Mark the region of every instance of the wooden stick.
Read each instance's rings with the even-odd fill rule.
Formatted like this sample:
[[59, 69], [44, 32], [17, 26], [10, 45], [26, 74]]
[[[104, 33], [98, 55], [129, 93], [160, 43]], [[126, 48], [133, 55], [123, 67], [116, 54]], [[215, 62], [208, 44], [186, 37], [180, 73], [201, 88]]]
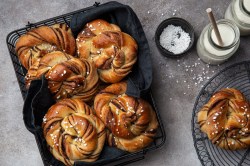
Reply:
[[222, 47], [224, 45], [219, 31], [217, 25], [216, 21], [215, 20], [214, 16], [212, 12], [212, 10], [213, 9], [209, 8], [207, 9], [206, 10], [206, 11], [208, 15], [210, 22], [211, 22], [214, 29], [214, 31], [220, 46]]

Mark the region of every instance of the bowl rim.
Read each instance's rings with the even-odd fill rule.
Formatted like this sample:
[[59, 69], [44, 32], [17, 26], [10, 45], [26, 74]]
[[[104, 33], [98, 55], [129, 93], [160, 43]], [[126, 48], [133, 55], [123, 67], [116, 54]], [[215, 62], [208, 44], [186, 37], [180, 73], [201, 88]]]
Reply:
[[[195, 35], [193, 26], [186, 20], [182, 18], [176, 17], [171, 17], [164, 20], [158, 25], [156, 30], [155, 33], [155, 42], [158, 49], [160, 53], [164, 56], [172, 58], [178, 58], [182, 56], [192, 48], [194, 44], [195, 40]], [[163, 27], [166, 28], [169, 24], [170, 26], [172, 21], [178, 21], [182, 23], [183, 25], [189, 29], [190, 29], [190, 32], [186, 32], [190, 34], [191, 41], [187, 49], [181, 53], [177, 54], [170, 52], [163, 47], [162, 47], [160, 43], [159, 38], [162, 33], [163, 29]], [[182, 25], [181, 27], [183, 27]]]

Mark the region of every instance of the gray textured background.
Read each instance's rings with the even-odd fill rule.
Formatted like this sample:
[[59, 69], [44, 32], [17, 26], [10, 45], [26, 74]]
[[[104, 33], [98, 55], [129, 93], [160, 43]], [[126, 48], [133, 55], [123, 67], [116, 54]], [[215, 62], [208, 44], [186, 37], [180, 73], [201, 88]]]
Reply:
[[[212, 75], [225, 67], [233, 63], [250, 59], [250, 37], [241, 38], [241, 43], [240, 48], [236, 55], [227, 62], [220, 66], [212, 66], [208, 67], [198, 59], [195, 47], [184, 57], [178, 60], [166, 58], [160, 55], [154, 43], [154, 33], [159, 23], [166, 18], [172, 17], [174, 10], [176, 10], [176, 16], [181, 17], [189, 21], [194, 27], [197, 37], [208, 21], [205, 11], [206, 7], [212, 7], [217, 18], [222, 18], [230, 0], [149, 0], [119, 1], [130, 5], [137, 14], [142, 24], [148, 40], [152, 53], [152, 60], [154, 72], [154, 79], [152, 87], [155, 98], [164, 123], [167, 137], [165, 145], [160, 149], [152, 153], [146, 154], [146, 159], [130, 165], [166, 165], [173, 166], [188, 165], [192, 166], [201, 165], [194, 148], [191, 132], [191, 122], [192, 110], [195, 99], [202, 86]], [[16, 29], [24, 27], [28, 21], [35, 22], [63, 14], [92, 5], [95, 1], [87, 0], [78, 0], [73, 1], [63, 0], [58, 1], [46, 0], [24, 0], [20, 1], [14, 0], [0, 0], [0, 7], [0, 72], [0, 148], [0, 166], [17, 166], [21, 165], [30, 166], [39, 166], [43, 165], [34, 137], [25, 128], [22, 118], [22, 110], [23, 102], [7, 48], [6, 43], [6, 37], [8, 33]], [[201, 74], [204, 70], [206, 79], [200, 83], [193, 79], [195, 75]], [[197, 62], [197, 67], [191, 67]]]

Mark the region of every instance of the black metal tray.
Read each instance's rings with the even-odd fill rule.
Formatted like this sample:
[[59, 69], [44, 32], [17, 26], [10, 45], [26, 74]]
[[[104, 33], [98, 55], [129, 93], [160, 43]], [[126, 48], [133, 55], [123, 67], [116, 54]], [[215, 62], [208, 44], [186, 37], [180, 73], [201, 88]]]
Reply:
[[[16, 54], [15, 50], [15, 46], [16, 42], [20, 36], [24, 34], [31, 29], [37, 27], [41, 26], [46, 25], [50, 26], [59, 23], [66, 23], [67, 25], [71, 25], [70, 24], [71, 19], [74, 14], [87, 11], [92, 9], [99, 5], [99, 3], [95, 3], [93, 6], [89, 7], [69, 13], [42, 21], [35, 23], [28, 23], [25, 28], [22, 28], [14, 31], [8, 34], [6, 39], [7, 45], [13, 64], [20, 89], [23, 98], [24, 100], [27, 94], [27, 90], [25, 87], [25, 76], [27, 72], [27, 71], [21, 64]], [[148, 147], [138, 152], [132, 153], [127, 154], [122, 156], [121, 157], [110, 160], [109, 163], [104, 163], [101, 165], [120, 165], [118, 166], [124, 165], [138, 161], [144, 159], [146, 153], [150, 151], [154, 150], [162, 146], [165, 142], [166, 137], [164, 129], [160, 115], [155, 103], [151, 91], [147, 97], [147, 99], [153, 107], [156, 112], [157, 117], [159, 124], [159, 126], [157, 134], [153, 143]], [[43, 155], [39, 138], [37, 135], [34, 135], [42, 158], [44, 165], [51, 165], [46, 158], [46, 155]]]
[[197, 114], [203, 105], [207, 103], [209, 99], [214, 93], [222, 88], [235, 88], [241, 91], [245, 95], [248, 100], [250, 100], [250, 61], [243, 61], [245, 62], [238, 63], [228, 67], [221, 71], [210, 79], [202, 89], [199, 94], [194, 105], [192, 119], [192, 130], [194, 145], [200, 161], [203, 166], [250, 166], [250, 149], [238, 150], [236, 151], [224, 150], [212, 144], [206, 135], [200, 130], [200, 126], [197, 122]]

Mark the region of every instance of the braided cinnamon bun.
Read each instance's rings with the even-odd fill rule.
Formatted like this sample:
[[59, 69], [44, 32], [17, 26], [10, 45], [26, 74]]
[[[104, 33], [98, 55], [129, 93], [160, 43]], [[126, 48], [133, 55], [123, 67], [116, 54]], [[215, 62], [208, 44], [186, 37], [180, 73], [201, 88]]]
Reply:
[[44, 117], [42, 126], [43, 130], [43, 133], [49, 147], [49, 149], [55, 158], [61, 161], [66, 165], [70, 166], [74, 164], [75, 161], [79, 161], [92, 162], [97, 160], [103, 148], [106, 136], [105, 127], [102, 121], [97, 117], [93, 114], [93, 110], [85, 103], [78, 99], [65, 99], [59, 101], [49, 109], [47, 113]]
[[212, 141], [212, 143], [224, 149], [234, 150], [246, 148], [250, 147], [250, 123], [249, 119], [250, 115], [250, 107], [249, 103], [241, 92], [235, 89], [231, 88], [222, 89], [214, 94], [210, 99], [207, 104], [204, 105], [198, 113], [198, 122], [200, 125], [202, 131], [207, 134], [208, 138]]
[[71, 32], [70, 28], [68, 28], [66, 24], [57, 24], [50, 27], [48, 26], [43, 26], [36, 28], [32, 29], [25, 34], [21, 36], [18, 40], [16, 44], [16, 51], [21, 63], [27, 70], [39, 59], [48, 53], [55, 51], [62, 51], [68, 54], [73, 55], [74, 55], [75, 51], [75, 40]]
[[103, 90], [95, 97], [94, 104], [94, 108], [98, 117], [104, 122], [105, 126], [109, 129], [108, 138], [108, 142], [110, 146], [115, 146], [120, 149], [131, 152], [139, 151], [149, 145], [153, 140], [157, 130], [158, 126], [156, 115], [150, 104], [143, 100], [128, 96], [125, 93], [126, 89], [126, 85], [125, 81], [120, 83], [112, 84]]
[[34, 64], [30, 68], [26, 76], [26, 87], [28, 88], [31, 81], [37, 79], [41, 79], [41, 75], [45, 75], [45, 77], [48, 81], [48, 85], [51, 92], [56, 100], [67, 98], [78, 98], [86, 102], [91, 100], [95, 94], [98, 90], [98, 86], [99, 80], [96, 68], [90, 63], [87, 60], [75, 58], [65, 53], [59, 51], [55, 51], [44, 56]]
[[28, 89], [32, 80], [34, 80], [41, 79], [42, 75], [48, 72], [53, 66], [57, 64], [68, 60], [73, 58], [72, 56], [60, 51], [55, 51], [50, 53], [49, 53], [45, 55], [41, 58], [36, 61], [30, 68], [27, 73], [25, 77], [26, 87]]
[[129, 35], [125, 33], [121, 32], [120, 28], [114, 24], [110, 24], [103, 20], [98, 19], [88, 23], [84, 28], [82, 32], [78, 34], [76, 41], [79, 57], [93, 61], [98, 71], [100, 78], [103, 82], [110, 83], [116, 83], [120, 81], [131, 72], [133, 66], [136, 62], [137, 58], [137, 52], [138, 48], [137, 44], [133, 38]]
[[52, 93], [55, 97], [56, 99], [69, 98], [78, 98], [86, 102], [91, 100], [96, 93], [98, 89], [99, 79], [96, 68], [95, 68], [93, 64], [83, 59], [73, 58], [69, 60], [58, 64], [57, 64], [50, 69], [48, 73], [47, 72], [45, 76], [48, 81], [49, 88]]

